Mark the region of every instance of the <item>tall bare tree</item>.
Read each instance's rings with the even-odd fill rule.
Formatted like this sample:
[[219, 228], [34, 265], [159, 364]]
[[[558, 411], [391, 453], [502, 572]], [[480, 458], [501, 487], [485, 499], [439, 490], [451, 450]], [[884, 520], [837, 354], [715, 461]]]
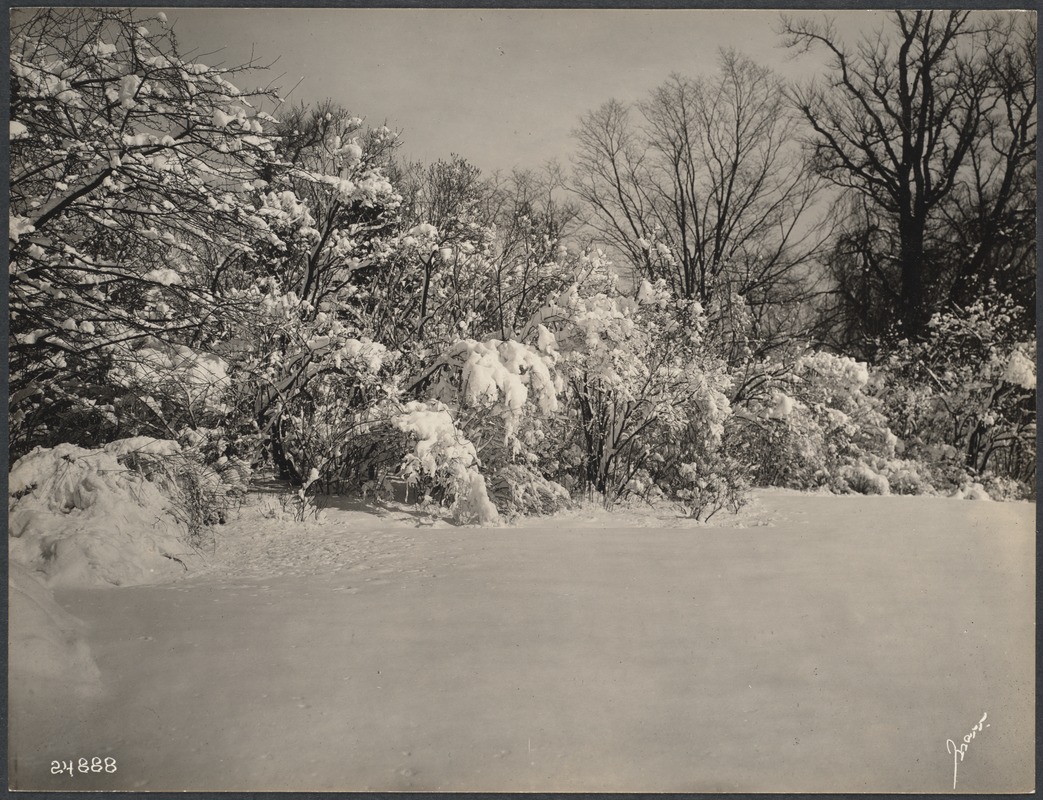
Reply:
[[1017, 298], [1032, 296], [1035, 276], [1036, 166], [1036, 123], [1037, 119], [1036, 68], [1037, 37], [1034, 18], [1028, 13], [996, 18], [983, 31], [979, 68], [984, 72], [990, 88], [983, 104], [981, 130], [970, 150], [962, 177], [941, 207], [941, 231], [949, 247], [942, 251], [943, 263], [952, 264], [952, 273], [943, 275], [945, 293], [954, 302], [964, 307], [994, 284], [997, 290]]
[[[957, 285], [959, 293], [981, 288], [976, 278], [1001, 267], [994, 263], [1012, 221], [1022, 219], [1029, 195], [1034, 197], [1035, 121], [1035, 36], [1028, 18], [985, 16], [965, 11], [895, 11], [888, 26], [851, 47], [841, 41], [830, 21], [783, 19], [781, 30], [788, 45], [800, 52], [822, 47], [832, 56], [830, 78], [791, 90], [790, 97], [813, 131], [808, 140], [816, 172], [843, 190], [858, 195], [864, 223], [848, 242], [862, 239], [885, 247], [859, 255], [889, 305], [878, 309], [885, 324], [896, 322], [904, 336], [919, 337], [932, 311], [947, 300], [946, 286]], [[954, 274], [945, 263], [952, 260], [952, 243], [967, 242], [963, 266]]]
[[806, 268], [819, 240], [809, 212], [818, 179], [803, 166], [795, 137], [798, 120], [785, 103], [782, 80], [769, 70], [730, 50], [720, 54], [718, 73], [711, 77], [694, 79], [675, 75], [632, 108], [613, 100], [584, 116], [574, 135], [580, 145], [575, 159], [573, 189], [592, 211], [591, 225], [600, 235], [626, 255], [641, 276], [666, 279], [675, 294], [704, 303], [734, 291], [756, 308], [798, 296]]

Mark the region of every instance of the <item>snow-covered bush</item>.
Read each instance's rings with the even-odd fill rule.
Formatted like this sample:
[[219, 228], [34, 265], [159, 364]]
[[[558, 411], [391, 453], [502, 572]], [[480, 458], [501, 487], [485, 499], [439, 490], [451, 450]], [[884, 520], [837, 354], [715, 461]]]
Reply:
[[[722, 451], [725, 423], [731, 411], [726, 393], [730, 383], [723, 363], [706, 350], [701, 339], [703, 319], [699, 304], [676, 305], [664, 286], [642, 282], [632, 294], [620, 291], [613, 278], [604, 271], [604, 262], [595, 254], [586, 291], [575, 284], [555, 297], [534, 318], [558, 354], [558, 368], [566, 379], [566, 418], [570, 421], [576, 462], [568, 465], [579, 489], [610, 504], [634, 495], [649, 499], [659, 496], [691, 501], [711, 480], [725, 479], [729, 504], [742, 491], [736, 472], [721, 468], [726, 460]], [[684, 328], [676, 322], [682, 311], [690, 324]], [[708, 510], [714, 503], [697, 503]]]
[[196, 555], [190, 544], [188, 513], [179, 498], [170, 494], [171, 485], [146, 467], [181, 455], [176, 442], [142, 438], [118, 440], [100, 449], [84, 449], [71, 444], [36, 449], [16, 461], [9, 475], [9, 558], [45, 576], [49, 583], [62, 586], [101, 584], [126, 585], [152, 582], [183, 573]]
[[680, 504], [682, 511], [686, 516], [706, 521], [725, 508], [736, 514], [745, 504], [749, 487], [745, 468], [731, 456], [722, 455], [712, 461], [682, 463], [678, 470], [680, 479], [675, 495]]
[[[266, 221], [255, 213], [250, 196], [261, 165], [274, 161], [269, 117], [257, 107], [273, 94], [240, 90], [229, 81], [237, 68], [209, 66], [184, 60], [163, 20], [126, 9], [51, 8], [34, 10], [12, 19], [10, 60], [12, 125], [20, 132], [10, 147], [10, 400], [12, 454], [24, 454], [34, 445], [70, 441], [94, 445], [155, 428], [142, 406], [120, 419], [121, 381], [138, 366], [148, 369], [150, 360], [138, 343], [157, 352], [185, 345], [204, 354], [225, 309], [206, 267], [208, 254], [219, 253], [222, 260], [245, 240], [270, 235]], [[154, 365], [165, 383], [171, 371], [164, 365]]]
[[157, 486], [168, 502], [168, 511], [187, 528], [189, 545], [196, 546], [203, 544], [213, 526], [229, 521], [237, 511], [247, 489], [252, 470], [247, 463], [239, 459], [223, 457], [210, 465], [197, 449], [180, 447], [173, 441], [153, 440], [148, 436], [114, 441], [104, 446], [105, 451], [116, 454], [120, 463]]
[[878, 392], [893, 430], [905, 444], [904, 455], [929, 465], [938, 488], [950, 491], [967, 482], [980, 482], [992, 476], [1020, 483], [1021, 491], [1000, 491], [1000, 495], [1020, 496], [1034, 491], [1036, 463], [1035, 437], [1036, 351], [1024, 308], [1011, 298], [994, 294], [983, 297], [967, 308], [935, 315], [929, 323], [929, 334], [923, 342], [903, 342], [891, 352], [884, 366], [886, 379], [881, 381]]
[[[760, 485], [775, 485], [803, 489], [829, 485], [838, 490], [865, 493], [885, 493], [887, 464], [895, 458], [900, 443], [888, 427], [880, 401], [872, 396], [872, 379], [868, 366], [851, 358], [820, 351], [804, 353], [787, 362], [768, 362], [751, 366], [758, 379], [745, 379], [748, 391], [729, 436], [739, 458], [751, 465], [754, 482]], [[909, 476], [904, 485], [911, 487], [913, 479]]]
[[988, 492], [982, 484], [978, 482], [969, 480], [964, 482], [953, 492], [952, 497], [956, 499], [960, 499], [986, 501], [992, 500]]
[[253, 286], [261, 312], [254, 321], [252, 338], [236, 356], [236, 367], [232, 374], [238, 412], [246, 438], [268, 448], [269, 457], [282, 476], [299, 487], [314, 468], [320, 471], [320, 488], [329, 489], [359, 485], [359, 465], [353, 458], [357, 438], [372, 416], [372, 410], [394, 392], [388, 370], [397, 356], [343, 322], [335, 314], [323, 311], [315, 313], [293, 293], [282, 293], [274, 282], [261, 287]]
[[176, 439], [189, 443], [205, 440], [209, 432], [224, 425], [229, 410], [227, 403], [230, 386], [227, 362], [215, 354], [197, 351], [185, 345], [168, 344], [151, 336], [111, 347], [109, 370], [105, 380], [119, 393], [110, 402], [111, 436], [126, 433]]
[[836, 485], [843, 490], [866, 495], [890, 495], [890, 484], [887, 478], [872, 469], [864, 463], [843, 464], [836, 473]]
[[933, 494], [935, 490], [932, 484], [932, 474], [930, 469], [916, 460], [899, 458], [880, 459], [879, 468], [879, 474], [887, 480], [891, 493], [905, 495]]
[[382, 169], [394, 137], [385, 129], [365, 130], [361, 120], [327, 102], [317, 109], [292, 109], [278, 126], [277, 157], [284, 160], [250, 195], [260, 234], [222, 263], [217, 282], [222, 300], [233, 310], [222, 351], [235, 361], [231, 375], [235, 390], [237, 427], [243, 447], [273, 464], [280, 476], [300, 487], [314, 468], [321, 472], [316, 487], [327, 490], [361, 485], [359, 471], [350, 457], [370, 409], [387, 397], [388, 366], [398, 354], [379, 337], [375, 318], [383, 313], [382, 298], [373, 289], [374, 279], [394, 255], [392, 244], [401, 199]]
[[983, 489], [991, 499], [1002, 501], [1024, 501], [1032, 498], [1034, 489], [1016, 480], [998, 475], [990, 474], [985, 476], [982, 482]]
[[404, 406], [403, 411], [391, 419], [391, 425], [409, 437], [414, 444], [412, 450], [406, 454], [401, 471], [409, 484], [424, 488], [428, 497], [434, 488], [446, 492], [452, 500], [452, 509], [459, 522], [495, 523], [499, 518], [496, 507], [489, 498], [485, 480], [478, 468], [479, 464], [475, 447], [456, 426], [447, 406], [439, 401], [424, 402], [412, 401]]
[[545, 440], [545, 424], [560, 412], [559, 394], [564, 387], [556, 366], [558, 357], [552, 337], [546, 329], [538, 329], [533, 345], [517, 340], [485, 340], [461, 339], [452, 343], [426, 374], [430, 393], [451, 411], [455, 424], [475, 445], [483, 474], [498, 485], [528, 477], [527, 485], [513, 486], [510, 492], [499, 491], [494, 494], [502, 511], [511, 513], [536, 498], [543, 498], [538, 505], [543, 505], [557, 494], [541, 471], [540, 449]]
[[492, 497], [497, 506], [508, 516], [549, 515], [569, 507], [572, 503], [572, 499], [567, 489], [560, 484], [547, 478], [533, 465], [517, 463], [505, 465], [494, 473], [488, 481]]

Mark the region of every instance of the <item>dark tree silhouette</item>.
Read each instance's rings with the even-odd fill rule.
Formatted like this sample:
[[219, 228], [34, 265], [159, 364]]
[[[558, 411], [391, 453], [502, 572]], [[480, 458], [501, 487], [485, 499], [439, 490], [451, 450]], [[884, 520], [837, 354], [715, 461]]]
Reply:
[[[932, 312], [951, 299], [965, 300], [1004, 269], [1004, 252], [1010, 253], [1012, 227], [1022, 223], [1029, 206], [1034, 210], [1035, 108], [1035, 35], [1026, 19], [950, 11], [895, 11], [888, 27], [850, 47], [840, 40], [830, 22], [783, 19], [782, 29], [787, 45], [800, 51], [823, 47], [833, 56], [830, 78], [791, 90], [790, 97], [813, 131], [808, 141], [815, 170], [843, 191], [858, 195], [858, 219], [838, 254], [860, 239], [864, 243], [857, 256], [865, 280], [874, 281], [881, 304], [873, 312], [885, 315], [870, 327], [881, 328], [895, 322], [904, 336], [919, 338]], [[954, 247], [962, 252], [954, 265]]]

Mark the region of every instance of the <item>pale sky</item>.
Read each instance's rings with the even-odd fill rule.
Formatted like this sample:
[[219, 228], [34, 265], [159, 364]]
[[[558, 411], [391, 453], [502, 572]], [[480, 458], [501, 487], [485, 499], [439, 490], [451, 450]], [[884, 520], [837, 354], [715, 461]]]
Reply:
[[[402, 131], [404, 156], [428, 162], [457, 152], [487, 172], [514, 166], [535, 167], [554, 157], [566, 165], [573, 146], [570, 134], [582, 114], [611, 98], [627, 101], [639, 99], [674, 72], [695, 76], [715, 70], [718, 47], [733, 47], [788, 77], [806, 78], [822, 68], [822, 57], [805, 56], [793, 61], [775, 33], [779, 11], [694, 10], [468, 9], [203, 9], [165, 8], [184, 51], [195, 51], [203, 63], [233, 65], [249, 60], [251, 49], [263, 62], [279, 58], [273, 69], [256, 77], [258, 82], [274, 79], [284, 93], [304, 78], [289, 100], [312, 102], [328, 97], [375, 125], [384, 122]], [[880, 11], [830, 11], [846, 37], [878, 28], [885, 18]], [[244, 89], [251, 81], [238, 80]], [[223, 48], [219, 55], [204, 55]]]

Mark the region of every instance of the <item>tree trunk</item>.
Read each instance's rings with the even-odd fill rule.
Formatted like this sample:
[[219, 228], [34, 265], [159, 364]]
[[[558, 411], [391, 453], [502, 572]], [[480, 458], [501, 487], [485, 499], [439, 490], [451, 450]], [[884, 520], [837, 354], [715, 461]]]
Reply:
[[293, 486], [299, 486], [303, 484], [303, 479], [299, 471], [283, 447], [281, 431], [282, 423], [281, 419], [271, 426], [270, 441], [272, 458], [280, 479], [289, 480]]
[[922, 332], [926, 323], [925, 314], [924, 245], [924, 225], [922, 221], [910, 216], [900, 220], [900, 253], [901, 285], [900, 307], [898, 311], [898, 321], [902, 333], [906, 338], [917, 339]]

